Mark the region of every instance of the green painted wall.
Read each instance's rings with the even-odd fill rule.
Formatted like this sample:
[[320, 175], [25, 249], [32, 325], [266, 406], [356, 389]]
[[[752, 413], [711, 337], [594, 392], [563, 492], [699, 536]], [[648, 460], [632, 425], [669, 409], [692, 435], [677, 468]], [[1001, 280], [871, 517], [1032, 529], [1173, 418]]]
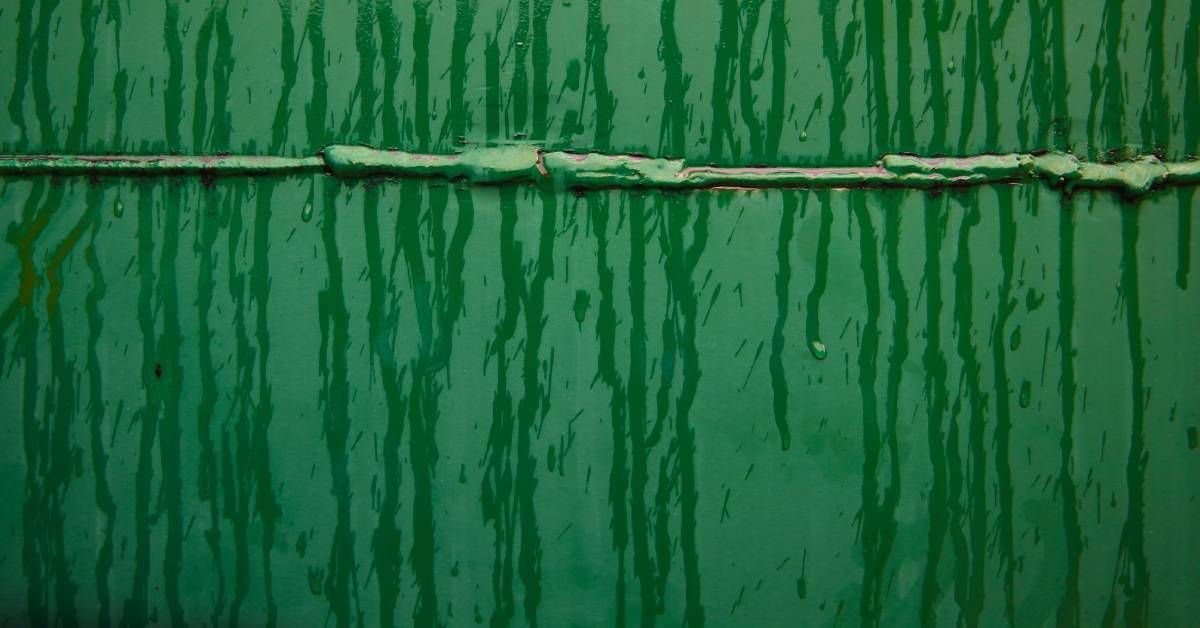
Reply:
[[[557, 192], [527, 185], [473, 186], [414, 180], [345, 181], [307, 174], [257, 179], [0, 177], [0, 467], [8, 479], [0, 505], [0, 612], [7, 625], [869, 625], [1192, 625], [1200, 614], [1198, 450], [1200, 321], [1194, 187], [1161, 191], [1134, 202], [1109, 191], [1063, 193], [1037, 183], [942, 191], [776, 190]], [[0, 153], [244, 154], [305, 156], [334, 141], [442, 153], [482, 144], [521, 141], [552, 148], [637, 153], [721, 164], [868, 164], [887, 151], [931, 155], [1062, 149], [1090, 159], [1154, 152], [1175, 161], [1200, 153], [1200, 8], [1182, 0], [1111, 0], [1086, 7], [1048, 0], [891, 2], [531, 0], [496, 2], [167, 2], [12, 0], [0, 8]]]

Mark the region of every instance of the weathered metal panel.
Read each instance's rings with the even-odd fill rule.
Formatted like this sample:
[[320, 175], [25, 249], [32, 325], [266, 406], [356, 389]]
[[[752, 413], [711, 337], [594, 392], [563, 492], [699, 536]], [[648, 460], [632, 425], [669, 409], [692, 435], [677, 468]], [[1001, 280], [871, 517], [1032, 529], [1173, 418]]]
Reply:
[[[1200, 334], [1191, 185], [1126, 199], [1111, 190], [1066, 193], [1039, 182], [949, 190], [564, 190], [298, 174], [270, 178], [0, 176], [6, 239], [0, 255], [0, 401], [5, 498], [0, 506], [0, 610], [8, 624], [527, 625], [1188, 625], [1197, 615], [1197, 374]], [[882, 153], [956, 154], [1069, 150], [1087, 160], [1147, 154], [1182, 162], [1200, 150], [1200, 8], [1181, 0], [1111, 0], [1092, 8], [1056, 2], [599, 2], [103, 2], [22, 0], [0, 8], [0, 153], [311, 155], [329, 143], [360, 143], [436, 154], [513, 141], [553, 149], [643, 154], [723, 165], [871, 165]]]

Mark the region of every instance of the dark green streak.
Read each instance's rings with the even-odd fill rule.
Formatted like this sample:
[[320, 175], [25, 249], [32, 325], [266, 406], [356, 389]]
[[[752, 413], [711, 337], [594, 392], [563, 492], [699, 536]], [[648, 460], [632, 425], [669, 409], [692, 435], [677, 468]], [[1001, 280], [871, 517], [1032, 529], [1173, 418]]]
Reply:
[[[883, 587], [887, 571], [887, 563], [896, 536], [895, 504], [899, 496], [898, 469], [899, 462], [893, 418], [889, 415], [887, 432], [890, 484], [880, 492], [879, 478], [883, 446], [878, 421], [878, 398], [875, 390], [879, 349], [880, 281], [877, 237], [862, 195], [851, 200], [852, 208], [860, 233], [861, 266], [866, 294], [866, 318], [863, 328], [858, 360], [860, 393], [862, 398], [863, 458], [861, 530], [864, 571], [860, 602], [860, 615], [864, 626], [877, 626], [881, 622], [883, 610]], [[898, 356], [894, 348], [892, 360]]]
[[[986, 499], [986, 451], [984, 443], [984, 403], [980, 386], [980, 364], [973, 340], [973, 284], [969, 240], [971, 228], [979, 224], [980, 213], [972, 198], [972, 203], [966, 210], [959, 233], [957, 258], [954, 263], [956, 340], [958, 354], [963, 363], [961, 381], [965, 384], [968, 421], [967, 447], [968, 451], [965, 473], [957, 452], [951, 456], [951, 466], [954, 470], [951, 491], [956, 496], [966, 489], [966, 502], [952, 505], [952, 528], [960, 535], [964, 516], [967, 520], [968, 538], [956, 539], [956, 597], [961, 610], [960, 621], [972, 628], [979, 625], [984, 603], [987, 524]], [[953, 423], [948, 437], [951, 442], [958, 442], [957, 426]]]
[[1145, 411], [1149, 392], [1145, 385], [1145, 362], [1138, 276], [1138, 240], [1139, 236], [1138, 213], [1130, 208], [1122, 208], [1122, 246], [1120, 292], [1125, 305], [1125, 316], [1130, 354], [1132, 423], [1130, 429], [1130, 442], [1126, 468], [1127, 497], [1128, 501], [1126, 517], [1121, 533], [1110, 601], [1103, 620], [1105, 626], [1114, 626], [1118, 605], [1116, 588], [1120, 585], [1125, 599], [1124, 618], [1127, 626], [1138, 627], [1149, 625], [1149, 611], [1150, 579], [1146, 550], [1145, 511], [1146, 494], [1145, 489], [1148, 455], [1145, 433]]
[[921, 602], [921, 624], [926, 628], [938, 626], [936, 611], [941, 595], [938, 572], [950, 515], [947, 481], [946, 435], [943, 430], [943, 421], [946, 413], [948, 396], [946, 376], [948, 371], [945, 356], [941, 348], [941, 315], [943, 304], [941, 273], [941, 251], [945, 236], [947, 215], [945, 201], [927, 196], [924, 209], [925, 243], [925, 257], [924, 280], [926, 296], [926, 345], [922, 360], [925, 371], [925, 395], [927, 410], [929, 456], [932, 469], [932, 480], [928, 498], [929, 534]]
[[548, 41], [547, 23], [552, 6], [552, 0], [533, 0], [533, 30], [532, 53], [533, 78], [532, 107], [532, 138], [543, 141], [547, 138], [547, 108], [550, 90], [547, 77], [550, 61], [550, 51]]
[[[790, 245], [794, 230], [796, 213], [799, 200], [795, 194], [785, 193], [783, 197], [783, 207], [780, 223], [777, 250], [777, 270], [775, 283], [776, 305], [776, 317], [772, 340], [769, 368], [772, 382], [774, 419], [780, 435], [781, 449], [785, 451], [789, 449], [791, 441], [791, 434], [788, 422], [788, 391], [783, 356], [785, 346], [784, 331], [791, 306], [789, 292], [792, 271]], [[807, 206], [808, 195], [803, 199]]]
[[912, 150], [916, 148], [915, 133], [912, 111], [912, 52], [911, 39], [908, 35], [913, 15], [913, 0], [896, 0], [895, 5], [897, 34], [896, 39], [895, 61], [897, 70], [897, 101], [895, 115], [895, 126], [898, 132], [898, 145], [907, 149]]
[[632, 321], [630, 329], [630, 362], [628, 379], [629, 425], [632, 452], [630, 489], [632, 504], [630, 516], [633, 534], [634, 569], [639, 581], [641, 596], [641, 627], [646, 628], [653, 626], [656, 610], [659, 606], [655, 591], [655, 567], [650, 552], [650, 529], [646, 507], [645, 491], [648, 480], [649, 455], [646, 432], [647, 408], [646, 359], [646, 326], [645, 303], [646, 292], [645, 269], [646, 221], [644, 196], [630, 194], [629, 235], [630, 239], [629, 294]]
[[822, 191], [817, 194], [821, 207], [821, 212], [815, 263], [815, 273], [812, 287], [807, 298], [806, 311], [806, 329], [807, 341], [811, 354], [818, 360], [825, 359], [827, 350], [821, 338], [819, 325], [820, 301], [826, 289], [829, 265], [829, 251], [833, 218], [830, 196], [828, 192]]
[[515, 598], [513, 588], [514, 519], [516, 511], [512, 496], [512, 470], [511, 453], [515, 419], [508, 375], [509, 364], [508, 345], [514, 337], [521, 306], [521, 248], [515, 237], [515, 227], [517, 219], [515, 189], [503, 187], [500, 191], [500, 270], [504, 287], [503, 304], [490, 350], [496, 361], [497, 381], [492, 407], [493, 413], [485, 456], [486, 468], [482, 485], [481, 502], [485, 522], [491, 522], [495, 533], [492, 584], [495, 606], [490, 621], [492, 628], [509, 626], [515, 612]]
[[604, 24], [601, 12], [601, 0], [588, 0], [588, 10], [586, 44], [586, 54], [588, 61], [588, 69], [594, 81], [594, 95], [596, 110], [593, 126], [595, 127], [594, 146], [601, 151], [608, 150], [611, 145], [611, 137], [615, 107], [615, 100], [609, 85], [605, 59], [608, 47], [608, 27]]
[[[696, 484], [695, 457], [695, 433], [690, 421], [690, 414], [697, 390], [701, 373], [696, 335], [698, 288], [695, 282], [695, 271], [700, 257], [707, 243], [710, 196], [698, 198], [699, 209], [695, 217], [690, 221], [684, 199], [673, 199], [668, 207], [664, 225], [667, 248], [666, 267], [667, 281], [670, 288], [675, 331], [679, 342], [683, 381], [675, 406], [675, 443], [678, 448], [681, 514], [680, 529], [680, 549], [682, 554], [685, 583], [685, 623], [692, 628], [702, 628], [705, 622], [704, 608], [701, 604], [699, 562], [696, 539], [696, 510], [699, 497]], [[692, 221], [692, 241], [685, 243], [684, 229]]]
[[[674, 26], [676, 0], [662, 0], [660, 15], [661, 28], [660, 55], [664, 65], [664, 106], [659, 141], [660, 146], [659, 153], [669, 157], [680, 157], [686, 152], [686, 118], [682, 112], [684, 106], [687, 87], [691, 79], [682, 72], [683, 60]], [[716, 141], [714, 132], [714, 147]]]
[[1014, 217], [1013, 188], [1007, 187], [997, 190], [999, 230], [999, 249], [1001, 268], [1001, 281], [998, 289], [997, 310], [992, 330], [991, 349], [993, 361], [994, 392], [996, 397], [995, 458], [999, 512], [997, 535], [1005, 592], [1005, 615], [1011, 625], [1015, 625], [1014, 581], [1018, 558], [1014, 555], [1013, 504], [1013, 483], [1010, 457], [1012, 425], [1010, 387], [1007, 363], [1008, 319], [1019, 303], [1012, 295], [1017, 226]]
[[785, 113], [785, 92], [788, 66], [787, 59], [787, 51], [789, 40], [787, 31], [786, 0], [772, 0], [768, 36], [771, 40], [772, 87], [770, 108], [766, 122], [765, 156], [774, 157], [778, 155]]
[[[1200, 154], [1200, 64], [1192, 63], [1184, 63], [1184, 96], [1183, 129], [1184, 151], [1189, 154]], [[1191, 243], [1194, 190], [1188, 189], [1179, 192], [1179, 202], [1177, 235], [1178, 249], [1176, 281], [1179, 288], [1186, 290], [1188, 286], [1188, 275], [1191, 263]], [[1187, 24], [1183, 47], [1183, 59], [1200, 59], [1200, 5], [1193, 3]]]
[[1066, 570], [1063, 594], [1057, 612], [1057, 625], [1061, 628], [1075, 628], [1080, 625], [1081, 615], [1080, 599], [1081, 559], [1084, 542], [1079, 513], [1079, 499], [1073, 472], [1074, 461], [1075, 407], [1077, 388], [1074, 357], [1075, 293], [1074, 267], [1075, 259], [1075, 215], [1072, 207], [1063, 207], [1059, 218], [1059, 319], [1061, 368], [1060, 377], [1061, 393], [1062, 431], [1060, 439], [1060, 463], [1059, 486], [1063, 501], [1062, 517], [1066, 550]]
[[137, 268], [140, 288], [137, 309], [137, 317], [142, 336], [142, 351], [141, 380], [145, 395], [145, 405], [138, 413], [136, 418], [141, 424], [134, 489], [135, 564], [134, 579], [130, 598], [126, 601], [122, 626], [145, 626], [149, 621], [148, 611], [149, 593], [148, 587], [151, 553], [150, 543], [151, 511], [151, 485], [153, 473], [152, 451], [158, 430], [161, 394], [156, 373], [159, 367], [155, 334], [155, 307], [153, 254], [155, 233], [153, 218], [152, 186], [142, 184], [138, 189], [137, 216]]
[[98, 605], [95, 625], [105, 628], [111, 627], [111, 596], [109, 578], [113, 562], [114, 542], [114, 530], [117, 508], [113, 492], [109, 482], [108, 469], [109, 455], [106, 451], [102, 431], [105, 415], [104, 386], [98, 347], [103, 329], [104, 319], [100, 306], [107, 292], [107, 286], [96, 249], [96, 239], [103, 221], [99, 210], [100, 188], [93, 186], [88, 192], [88, 207], [95, 208], [91, 213], [91, 227], [90, 240], [85, 250], [85, 257], [92, 280], [92, 286], [88, 293], [85, 304], [88, 320], [88, 347], [86, 368], [88, 385], [88, 417], [92, 470], [95, 480], [96, 504], [104, 519], [102, 537], [99, 545], [94, 572]]
[[847, 77], [848, 65], [853, 58], [858, 30], [860, 23], [855, 20], [848, 21], [839, 43], [836, 29], [838, 0], [820, 0], [819, 10], [821, 15], [822, 31], [822, 49], [829, 67], [833, 94], [829, 117], [829, 157], [836, 163], [843, 159], [842, 138], [846, 123], [845, 104], [851, 87]]
[[261, 553], [264, 592], [266, 604], [266, 625], [271, 628], [277, 623], [278, 609], [274, 594], [271, 561], [271, 551], [276, 541], [276, 525], [281, 508], [275, 497], [271, 469], [271, 460], [268, 430], [274, 414], [274, 406], [270, 381], [270, 325], [268, 315], [268, 303], [271, 280], [269, 257], [271, 202], [274, 190], [274, 183], [265, 183], [256, 190], [257, 200], [254, 217], [253, 263], [250, 276], [249, 293], [255, 304], [255, 332], [258, 366], [258, 397], [255, 404], [250, 437], [250, 456], [254, 488], [255, 512], [262, 524]]
[[927, 54], [930, 70], [927, 75], [928, 93], [925, 110], [931, 112], [932, 126], [928, 150], [936, 155], [949, 149], [946, 142], [946, 130], [948, 126], [948, 108], [946, 104], [947, 97], [942, 70], [944, 66], [941, 49], [938, 0], [923, 0], [922, 10]]
[[[894, 209], [885, 214], [884, 253], [886, 258], [888, 293], [894, 307], [892, 347], [888, 357], [887, 396], [885, 403], [886, 421], [884, 444], [887, 448], [889, 485], [885, 488], [880, 506], [883, 526], [880, 540], [879, 575], [882, 581], [884, 574], [882, 568], [886, 561], [888, 553], [893, 545], [897, 534], [896, 512], [901, 492], [901, 476], [898, 436], [898, 425], [902, 375], [908, 353], [909, 298], [900, 269], [901, 211]], [[877, 599], [882, 610], [882, 598]], [[864, 211], [864, 219], [870, 215]]]
[[[890, 152], [891, 140], [890, 127], [893, 121], [890, 111], [886, 77], [885, 44], [889, 41], [884, 33], [883, 3], [868, 1], [864, 5], [864, 15], [863, 19], [864, 33], [863, 37], [869, 67], [867, 86], [868, 95], [873, 101], [872, 108], [871, 126], [874, 132], [872, 152]], [[896, 36], [900, 40], [908, 40], [903, 36]]]
[[162, 471], [162, 493], [167, 522], [167, 528], [163, 567], [166, 599], [172, 626], [185, 625], [183, 604], [180, 598], [179, 579], [183, 569], [183, 511], [181, 469], [181, 398], [184, 376], [181, 361], [182, 336], [176, 266], [179, 249], [180, 227], [180, 211], [172, 210], [181, 206], [180, 188], [172, 186], [167, 192], [159, 273], [159, 299], [162, 308], [163, 330], [158, 340], [156, 375], [162, 388], [163, 401], [161, 430], [159, 443]]
[[[597, 272], [601, 297], [596, 325], [596, 336], [599, 347], [598, 366], [598, 378], [608, 386], [611, 392], [610, 415], [613, 444], [612, 462], [609, 483], [609, 502], [613, 510], [612, 520], [613, 544], [618, 553], [615, 625], [624, 626], [626, 620], [625, 597], [625, 557], [629, 534], [629, 506], [626, 500], [629, 482], [627, 462], [628, 456], [626, 445], [626, 420], [627, 404], [625, 388], [616, 367], [615, 351], [617, 328], [614, 300], [614, 272], [608, 260], [608, 228], [609, 210], [608, 195], [603, 195], [593, 203], [589, 203], [588, 214], [591, 219], [591, 228], [596, 239]], [[642, 600], [643, 609], [650, 600]]]
[[[159, 443], [162, 472], [162, 489], [167, 522], [167, 530], [163, 562], [165, 593], [170, 619], [173, 626], [183, 626], [185, 622], [178, 581], [183, 568], [183, 519], [182, 504], [180, 403], [183, 383], [182, 365], [180, 358], [182, 341], [176, 271], [180, 235], [181, 189], [172, 185], [165, 194], [162, 246], [159, 273], [159, 299], [162, 309], [163, 322], [162, 333], [158, 340], [156, 375], [162, 384], [163, 412]], [[182, 149], [179, 121], [182, 116], [182, 51], [178, 36], [178, 5], [172, 2], [167, 8], [164, 28], [169, 60], [167, 86], [164, 92], [165, 135], [169, 151]]]
[[31, 38], [34, 6], [38, 0], [21, 0], [17, 13], [17, 32], [14, 86], [8, 105], [8, 111], [14, 123], [20, 130], [20, 144], [22, 148], [27, 148], [28, 138], [27, 124], [24, 112], [24, 101], [31, 68], [31, 56], [33, 45]]
[[[197, 429], [200, 451], [197, 474], [199, 500], [208, 504], [209, 527], [204, 531], [204, 537], [212, 555], [212, 562], [216, 580], [212, 596], [214, 603], [210, 620], [218, 626], [225, 611], [225, 573], [221, 548], [221, 523], [218, 462], [213, 430], [218, 393], [213, 346], [214, 329], [210, 320], [215, 287], [214, 268], [214, 253], [222, 210], [220, 198], [215, 195], [204, 195], [197, 205], [197, 239], [193, 247], [199, 258], [197, 296], [196, 305], [198, 317], [198, 371], [200, 378], [200, 393], [197, 411]], [[231, 211], [232, 193], [226, 196], [224, 211]]]
[[401, 466], [399, 453], [404, 427], [404, 413], [408, 403], [402, 392], [404, 369], [398, 366], [393, 350], [394, 335], [387, 327], [388, 316], [384, 314], [387, 306], [396, 307], [388, 298], [389, 285], [388, 276], [384, 269], [378, 214], [379, 188], [370, 188], [366, 193], [363, 203], [364, 241], [366, 245], [370, 296], [367, 319], [373, 361], [378, 368], [386, 403], [386, 427], [382, 449], [384, 485], [377, 526], [372, 539], [375, 571], [378, 579], [380, 623], [388, 626], [395, 621], [395, 608], [400, 589], [402, 558], [401, 533], [396, 520], [400, 507]]

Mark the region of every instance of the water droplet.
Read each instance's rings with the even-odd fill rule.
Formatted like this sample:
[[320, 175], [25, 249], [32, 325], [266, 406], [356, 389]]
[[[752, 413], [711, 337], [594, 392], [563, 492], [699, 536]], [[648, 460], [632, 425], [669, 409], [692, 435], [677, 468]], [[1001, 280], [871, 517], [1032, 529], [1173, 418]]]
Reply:
[[953, 60], [951, 60], [947, 68], [948, 73], [953, 74], [954, 74], [956, 70], [956, 66]]
[[1031, 382], [1028, 380], [1024, 380], [1021, 384], [1019, 396], [1019, 403], [1022, 408], [1028, 408], [1031, 402]]
[[809, 342], [809, 347], [812, 354], [816, 359], [821, 360], [825, 359], [827, 355], [827, 348], [825, 344], [819, 340], [813, 340]]
[[113, 208], [114, 216], [118, 218], [122, 217], [124, 213], [124, 206], [122, 201], [118, 199], [115, 203]]
[[802, 142], [806, 142], [808, 138], [807, 132], [806, 131], [802, 131], [800, 135], [800, 141]]
[[301, 217], [304, 222], [310, 222], [313, 216], [313, 207], [311, 202], [305, 205], [301, 213]]

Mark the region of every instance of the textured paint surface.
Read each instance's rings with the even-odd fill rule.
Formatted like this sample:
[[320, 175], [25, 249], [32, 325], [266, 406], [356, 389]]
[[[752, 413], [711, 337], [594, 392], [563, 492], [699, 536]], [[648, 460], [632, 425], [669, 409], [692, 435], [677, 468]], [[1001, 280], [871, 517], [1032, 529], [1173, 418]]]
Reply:
[[531, 183], [554, 189], [615, 188], [673, 189], [760, 188], [945, 188], [1042, 180], [1071, 192], [1079, 188], [1112, 188], [1131, 199], [1168, 185], [1189, 186], [1200, 183], [1200, 160], [1165, 163], [1152, 155], [1102, 163], [1082, 161], [1068, 153], [1004, 154], [933, 158], [896, 154], [884, 155], [875, 165], [853, 167], [721, 166], [689, 166], [683, 161], [628, 155], [545, 151], [533, 146], [478, 147], [447, 155], [376, 149], [363, 146], [333, 145], [325, 147], [317, 157], [291, 158], [264, 156], [90, 156], [82, 155], [0, 156], [0, 176], [43, 175], [78, 176], [143, 176], [200, 175], [211, 180], [226, 176], [271, 176], [325, 172], [341, 179], [382, 178], [434, 178], [457, 183], [486, 184]]
[[[1153, 191], [1134, 202], [1101, 190], [1063, 194], [1042, 183], [947, 190], [564, 191], [530, 185], [470, 186], [424, 179], [387, 183], [298, 174], [210, 183], [202, 178], [0, 177], [6, 241], [0, 252], [0, 384], [6, 493], [0, 511], [0, 612], [9, 625], [1051, 625], [1189, 625], [1198, 615], [1199, 399], [1194, 390], [1199, 343], [1193, 187]], [[896, 152], [929, 156], [1068, 151], [1097, 165], [1142, 154], [1182, 163], [1200, 150], [1200, 9], [1180, 0], [1108, 0], [1086, 10], [1055, 1], [955, 0], [890, 2], [516, 0], [501, 2], [160, 2], [14, 0], [0, 9], [0, 154], [312, 155], [315, 146], [361, 144], [441, 155], [494, 144], [681, 159], [694, 166], [856, 166]]]

